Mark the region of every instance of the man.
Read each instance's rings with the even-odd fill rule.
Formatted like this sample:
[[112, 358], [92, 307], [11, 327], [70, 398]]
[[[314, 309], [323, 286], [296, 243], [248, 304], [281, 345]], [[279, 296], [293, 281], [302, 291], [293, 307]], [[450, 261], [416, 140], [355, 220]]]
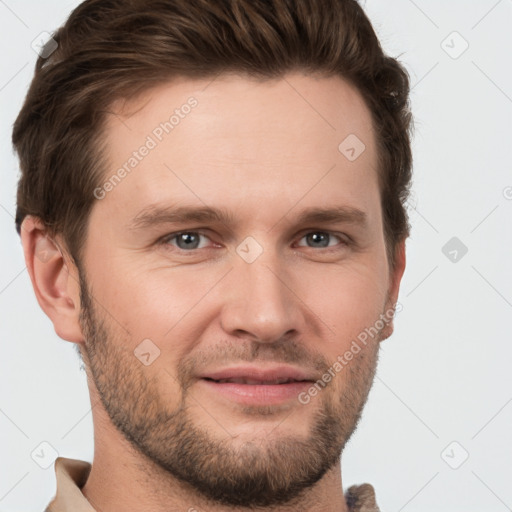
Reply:
[[63, 458], [56, 459], [57, 494], [46, 510], [150, 511], [379, 511], [372, 484], [353, 485], [343, 492], [340, 462], [342, 451], [357, 425], [375, 374], [380, 342], [391, 335], [400, 282], [405, 268], [405, 241], [410, 231], [404, 205], [411, 177], [410, 120], [407, 74], [398, 62], [383, 54], [369, 20], [353, 0], [149, 0], [93, 0], [82, 3], [52, 38], [53, 51], [42, 52], [27, 98], [14, 127], [13, 140], [21, 165], [16, 221], [36, 297], [61, 338], [76, 344], [85, 364], [93, 414], [95, 450], [93, 463]]

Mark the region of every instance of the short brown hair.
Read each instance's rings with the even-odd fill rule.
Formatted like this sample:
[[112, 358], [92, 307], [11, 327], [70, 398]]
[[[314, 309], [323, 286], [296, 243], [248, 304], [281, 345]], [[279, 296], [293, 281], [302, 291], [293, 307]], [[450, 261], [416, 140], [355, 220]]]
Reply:
[[14, 124], [12, 141], [20, 160], [21, 173], [17, 194], [16, 228], [19, 234], [22, 220], [29, 214], [40, 217], [50, 235], [61, 234], [72, 257], [78, 263], [87, 233], [88, 218], [95, 200], [94, 191], [106, 172], [102, 127], [108, 107], [117, 99], [129, 99], [153, 86], [170, 80], [174, 77], [207, 78], [223, 72], [241, 73], [260, 79], [278, 78], [293, 70], [342, 76], [359, 90], [371, 112], [377, 138], [379, 161], [379, 179], [385, 236], [389, 262], [394, 266], [396, 244], [409, 236], [410, 228], [405, 204], [409, 193], [412, 163], [410, 140], [412, 121], [409, 105], [409, 78], [406, 70], [397, 60], [385, 55], [368, 18], [356, 0], [86, 0], [73, 11], [64, 25], [52, 35], [59, 47], [47, 58], [39, 56], [32, 81], [23, 106]]

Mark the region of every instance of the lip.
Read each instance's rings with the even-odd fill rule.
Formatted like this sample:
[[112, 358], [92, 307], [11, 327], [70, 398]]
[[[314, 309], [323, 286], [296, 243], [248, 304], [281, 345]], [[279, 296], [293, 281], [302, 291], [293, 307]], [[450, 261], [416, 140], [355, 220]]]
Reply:
[[313, 381], [317, 379], [311, 373], [301, 369], [285, 365], [265, 367], [249, 366], [242, 366], [230, 367], [218, 370], [209, 371], [202, 374], [199, 378], [216, 380], [235, 379], [245, 378], [252, 380], [258, 380], [263, 382], [268, 381], [274, 381], [278, 379], [286, 379], [298, 381]]
[[[284, 403], [292, 400], [296, 400], [298, 395], [308, 387], [317, 379], [310, 372], [289, 366], [280, 365], [269, 367], [240, 366], [205, 372], [200, 377], [199, 382], [204, 389], [230, 401], [245, 405], [275, 405]], [[259, 381], [262, 383], [218, 382], [226, 379], [246, 379], [252, 381]], [[292, 382], [276, 384], [272, 382], [285, 379], [294, 381]]]

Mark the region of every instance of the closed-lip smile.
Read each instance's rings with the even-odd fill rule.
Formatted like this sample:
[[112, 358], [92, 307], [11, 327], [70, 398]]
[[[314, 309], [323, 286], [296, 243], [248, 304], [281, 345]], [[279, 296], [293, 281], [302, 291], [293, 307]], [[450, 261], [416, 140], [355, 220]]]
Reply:
[[277, 404], [288, 401], [297, 397], [299, 393], [316, 380], [312, 372], [287, 365], [261, 366], [246, 365], [230, 367], [203, 372], [198, 379], [210, 390], [219, 394], [231, 401], [235, 401], [247, 405], [266, 405]]

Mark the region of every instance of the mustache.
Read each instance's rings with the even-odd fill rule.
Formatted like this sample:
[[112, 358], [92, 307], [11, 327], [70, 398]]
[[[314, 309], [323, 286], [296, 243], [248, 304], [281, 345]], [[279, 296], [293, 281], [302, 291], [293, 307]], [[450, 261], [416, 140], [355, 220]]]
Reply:
[[268, 362], [293, 364], [307, 370], [322, 374], [330, 367], [329, 363], [321, 353], [308, 348], [294, 340], [286, 340], [282, 339], [275, 342], [262, 342], [251, 340], [229, 340], [223, 341], [214, 346], [210, 346], [199, 349], [183, 358], [178, 365], [178, 379], [185, 389], [201, 371], [208, 367], [222, 366], [240, 363]]

